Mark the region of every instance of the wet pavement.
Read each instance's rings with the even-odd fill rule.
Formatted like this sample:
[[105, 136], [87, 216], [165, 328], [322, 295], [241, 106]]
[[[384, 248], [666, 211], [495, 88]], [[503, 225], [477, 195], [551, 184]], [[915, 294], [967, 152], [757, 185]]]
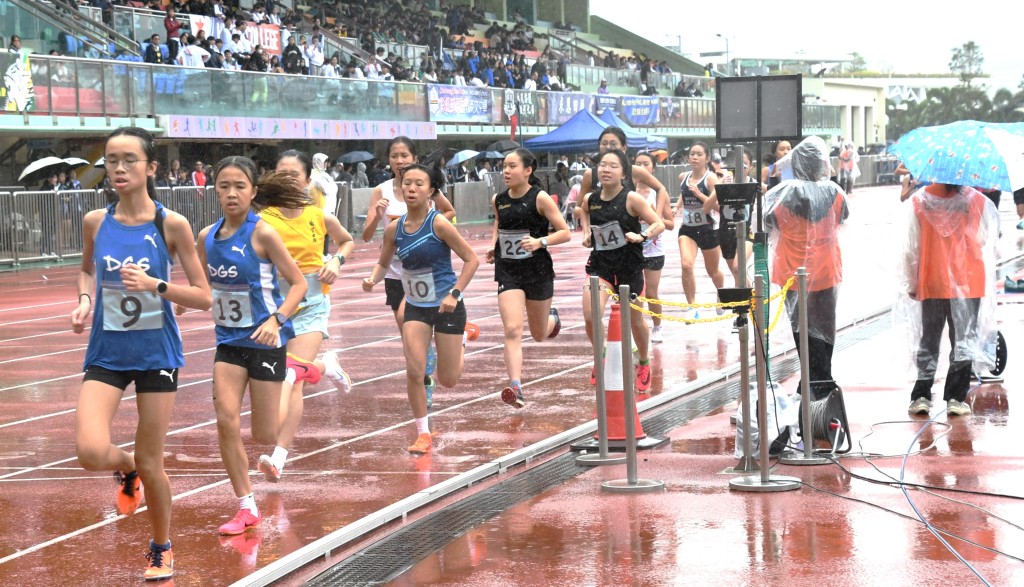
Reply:
[[[304, 419], [282, 481], [272, 485], [253, 472], [257, 503], [265, 515], [259, 529], [241, 537], [220, 539], [215, 528], [232, 516], [237, 505], [221, 469], [210, 397], [213, 337], [210, 316], [192, 311], [180, 320], [187, 357], [167, 445], [167, 467], [175, 496], [172, 528], [179, 585], [227, 585], [372, 512], [473, 468], [594, 418], [593, 388], [586, 384], [592, 353], [583, 333], [579, 294], [586, 255], [575, 232], [573, 243], [553, 250], [558, 276], [555, 298], [565, 325], [556, 344], [524, 343], [527, 408], [515, 412], [496, 397], [505, 382], [501, 330], [490, 267], [483, 266], [466, 293], [469, 318], [481, 326], [481, 339], [468, 345], [465, 374], [456, 389], [436, 391], [431, 422], [438, 435], [433, 455], [413, 459], [404, 450], [414, 436], [405, 394], [400, 342], [382, 292], [364, 295], [358, 285], [376, 261], [376, 245], [360, 245], [335, 288], [328, 348], [337, 349], [356, 386], [345, 396], [324, 383], [307, 389]], [[914, 584], [924, 562], [930, 577], [969, 583], [968, 571], [918, 523], [806, 488], [783, 494], [759, 495], [731, 492], [723, 469], [735, 463], [728, 410], [702, 416], [671, 433], [671, 444], [644, 455], [640, 475], [666, 481], [664, 495], [602, 496], [599, 480], [625, 476], [621, 467], [592, 471], [498, 515], [410, 569], [395, 584], [692, 584], [777, 584], [769, 575], [819, 582], [826, 576], [859, 584]], [[75, 267], [26, 269], [0, 278], [0, 583], [74, 585], [87, 575], [108, 583], [139, 580], [149, 529], [143, 510], [128, 519], [115, 514], [111, 477], [82, 471], [74, 457], [73, 413], [86, 337], [70, 334], [67, 316], [74, 304]], [[1004, 441], [1014, 438], [1005, 387], [987, 384], [972, 396], [977, 413], [945, 427], [931, 426], [936, 448], [908, 459], [907, 479], [1013, 495], [1022, 480], [1020, 452]], [[841, 324], [878, 310], [892, 300], [892, 218], [898, 209], [894, 188], [869, 188], [852, 196], [850, 224], [843, 235], [846, 277], [838, 310]], [[836, 374], [846, 393], [854, 439], [861, 441], [875, 421], [904, 419], [910, 392], [889, 358], [900, 353], [891, 334], [884, 333], [836, 355]], [[653, 396], [738, 361], [738, 343], [727, 322], [689, 326], [668, 324], [665, 342], [653, 348]], [[1014, 555], [1019, 529], [973, 509], [912, 491], [911, 496], [935, 525]], [[863, 482], [830, 465], [810, 468], [779, 467], [781, 473], [799, 476], [809, 485], [913, 514], [899, 489]], [[1020, 561], [957, 544], [957, 548], [994, 584], [1024, 584]], [[862, 450], [890, 454], [906, 452], [917, 429], [907, 422], [877, 426]], [[130, 443], [134, 428], [134, 405], [129, 391], [112, 429], [115, 443]], [[957, 495], [1020, 523], [1021, 501]], [[669, 245], [661, 297], [681, 301], [678, 259]], [[1021, 244], [1004, 203], [1003, 258], [1016, 254]], [[1019, 324], [1023, 310], [1010, 298], [999, 314], [1004, 324]], [[698, 260], [698, 301], [713, 301], [713, 289]], [[1016, 381], [1013, 350], [1023, 343], [1011, 328], [1004, 328], [1012, 354], [1006, 381]], [[478, 253], [482, 255], [490, 230], [464, 227]], [[791, 338], [785, 316], [772, 334], [774, 345], [788, 345]], [[841, 463], [859, 473], [878, 475], [863, 459], [844, 459]], [[244, 432], [251, 463], [270, 448], [253, 445]], [[898, 476], [898, 459], [875, 462]], [[313, 576], [312, 568], [291, 579]]]

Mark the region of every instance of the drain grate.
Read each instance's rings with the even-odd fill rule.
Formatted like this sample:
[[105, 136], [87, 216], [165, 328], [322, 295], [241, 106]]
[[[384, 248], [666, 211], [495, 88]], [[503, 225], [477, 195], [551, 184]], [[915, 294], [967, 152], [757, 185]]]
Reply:
[[[492, 487], [433, 513], [391, 534], [326, 570], [306, 583], [313, 587], [345, 587], [382, 585], [394, 579], [419, 562], [471, 529], [516, 505], [593, 468], [575, 465], [575, 454], [566, 454], [516, 475]], [[735, 400], [739, 395], [739, 379], [712, 387], [692, 397], [684, 397], [657, 413], [642, 419], [644, 430], [653, 435], [666, 434], [675, 428]], [[840, 351], [879, 334], [891, 326], [886, 314], [879, 319], [844, 331], [835, 350]], [[799, 368], [797, 357], [793, 356], [773, 362], [773, 377], [780, 379], [796, 372]]]

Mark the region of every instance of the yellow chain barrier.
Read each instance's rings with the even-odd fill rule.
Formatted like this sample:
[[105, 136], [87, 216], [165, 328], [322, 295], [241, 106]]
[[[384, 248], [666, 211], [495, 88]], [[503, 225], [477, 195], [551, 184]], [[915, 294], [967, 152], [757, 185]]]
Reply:
[[[636, 296], [636, 302], [661, 304], [663, 306], [676, 307], [689, 309], [704, 308], [720, 308], [729, 309], [741, 307], [750, 307], [751, 301], [730, 302], [698, 303], [675, 302], [648, 298], [641, 296]], [[708, 318], [698, 318], [690, 319], [672, 316], [654, 312], [632, 302], [629, 307], [645, 315], [659, 318], [663, 320], [688, 324], [717, 322], [734, 318], [732, 314], [727, 313]], [[768, 297], [765, 301], [769, 303], [785, 296], [795, 281], [795, 277], [790, 277], [780, 291]], [[770, 333], [776, 326], [781, 316], [785, 304], [780, 304], [766, 333]], [[619, 302], [619, 296], [612, 290], [605, 288], [605, 292], [615, 301]]]

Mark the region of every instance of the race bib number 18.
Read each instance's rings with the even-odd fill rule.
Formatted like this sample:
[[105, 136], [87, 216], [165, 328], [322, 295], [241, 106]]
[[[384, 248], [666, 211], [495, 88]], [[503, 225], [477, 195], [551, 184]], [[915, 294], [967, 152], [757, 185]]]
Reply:
[[683, 216], [683, 223], [687, 226], [700, 226], [708, 224], [709, 217], [702, 211], [698, 210], [696, 211], [684, 211]]

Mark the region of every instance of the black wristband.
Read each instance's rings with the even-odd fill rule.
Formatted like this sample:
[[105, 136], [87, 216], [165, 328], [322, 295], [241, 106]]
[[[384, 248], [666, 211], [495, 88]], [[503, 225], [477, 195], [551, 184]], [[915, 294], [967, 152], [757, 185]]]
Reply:
[[89, 293], [80, 293], [78, 297], [79, 304], [82, 296], [89, 298], [90, 305], [92, 305], [92, 299]]

